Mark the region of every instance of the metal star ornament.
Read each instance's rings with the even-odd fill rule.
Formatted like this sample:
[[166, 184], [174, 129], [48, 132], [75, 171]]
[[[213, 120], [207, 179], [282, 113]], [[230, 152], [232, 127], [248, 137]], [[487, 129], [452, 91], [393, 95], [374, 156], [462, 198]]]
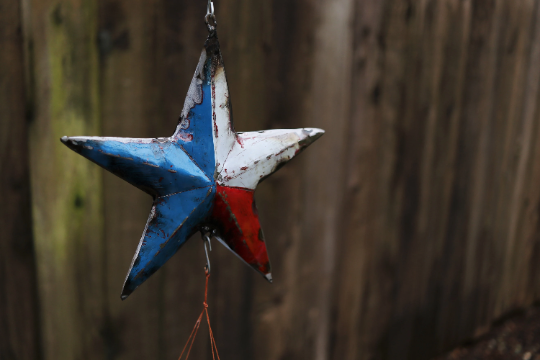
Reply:
[[215, 28], [209, 26], [210, 31], [189, 89], [176, 131], [171, 137], [162, 138], [63, 137], [61, 141], [71, 149], [152, 196], [153, 206], [124, 284], [121, 297], [125, 299], [139, 286], [169, 260], [195, 232], [209, 229], [216, 238], [241, 259], [272, 282], [270, 262], [254, 199], [254, 192], [258, 183], [281, 167], [323, 134], [324, 130], [312, 128], [236, 133], [233, 126], [229, 94], [221, 52]]

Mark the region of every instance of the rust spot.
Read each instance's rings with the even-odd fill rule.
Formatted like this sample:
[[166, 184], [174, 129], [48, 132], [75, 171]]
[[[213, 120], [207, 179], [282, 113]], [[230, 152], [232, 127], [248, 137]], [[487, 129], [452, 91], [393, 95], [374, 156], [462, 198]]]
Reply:
[[239, 145], [243, 148], [244, 148], [243, 139], [241, 137], [237, 136], [236, 139]]
[[133, 158], [123, 157], [119, 155], [112, 154], [105, 152], [104, 151], [100, 149], [101, 150], [97, 150], [100, 152], [104, 154], [105, 155], [113, 157], [120, 158], [127, 160], [129, 160], [133, 161]]
[[179, 121], [179, 125], [182, 130], [184, 130], [188, 129], [190, 125], [190, 121], [187, 117], [185, 118], [180, 117]]
[[193, 139], [193, 135], [191, 134], [184, 133], [180, 132], [178, 135], [178, 138], [186, 142], [191, 142]]
[[165, 178], [161, 177], [160, 177], [159, 182], [163, 182], [161, 181]]
[[323, 133], [321, 133], [311, 136], [310, 135], [311, 132], [307, 131], [308, 130], [303, 130], [303, 132], [306, 136], [307, 137], [300, 141], [299, 140], [298, 144], [300, 148], [304, 148], [308, 146], [318, 139], [325, 134]]
[[241, 170], [245, 170], [244, 171], [248, 169], [250, 167], [246, 166], [244, 167], [242, 167]]
[[143, 276], [144, 274], [144, 269], [140, 271], [134, 278], [134, 280], [136, 280]]
[[168, 171], [172, 173], [177, 173], [177, 171], [169, 169]]
[[212, 68], [212, 75], [211, 73], [212, 80], [211, 87], [212, 107], [212, 117], [215, 135], [215, 137], [218, 137], [218, 128], [216, 119], [215, 108], [215, 99], [216, 95], [215, 92], [215, 88], [216, 88], [214, 79], [215, 77], [215, 68]]

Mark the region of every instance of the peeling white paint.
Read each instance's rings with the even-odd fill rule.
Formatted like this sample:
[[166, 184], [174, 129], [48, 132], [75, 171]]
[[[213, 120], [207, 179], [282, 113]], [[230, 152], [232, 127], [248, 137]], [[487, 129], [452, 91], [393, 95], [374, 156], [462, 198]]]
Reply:
[[229, 156], [223, 165], [223, 169], [218, 175], [216, 180], [219, 185], [231, 187], [239, 187], [249, 189], [255, 189], [257, 185], [261, 180], [275, 171], [279, 164], [286, 162], [293, 158], [301, 148], [301, 142], [312, 138], [314, 140], [322, 135], [324, 131], [320, 129], [310, 128], [304, 129], [280, 130], [270, 130], [262, 132], [246, 132], [238, 135], [237, 138], [229, 152]]

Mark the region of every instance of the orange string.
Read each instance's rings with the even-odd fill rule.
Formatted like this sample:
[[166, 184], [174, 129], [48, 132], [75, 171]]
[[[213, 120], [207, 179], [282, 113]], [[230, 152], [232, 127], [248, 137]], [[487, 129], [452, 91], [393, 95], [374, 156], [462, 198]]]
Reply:
[[186, 343], [178, 360], [181, 360], [184, 353], [189, 343], [190, 344], [185, 360], [188, 360], [189, 355], [191, 351], [195, 338], [199, 329], [202, 318], [206, 312], [206, 316], [209, 329], [209, 335], [210, 337], [213, 360], [215, 360], [215, 356], [217, 356], [217, 359], [220, 360], [217, 347], [211, 326], [208, 311], [207, 297], [208, 289], [208, 281], [210, 274], [206, 269], [206, 280], [205, 289], [204, 308], [197, 320], [193, 329]]

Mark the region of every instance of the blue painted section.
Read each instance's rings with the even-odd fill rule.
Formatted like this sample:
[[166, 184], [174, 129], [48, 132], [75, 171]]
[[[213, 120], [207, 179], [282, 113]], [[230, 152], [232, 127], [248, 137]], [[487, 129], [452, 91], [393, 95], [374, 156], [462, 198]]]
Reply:
[[148, 220], [147, 227], [140, 244], [140, 248], [124, 285], [122, 296], [126, 297], [155, 272], [176, 253], [192, 234], [198, 230], [198, 226], [210, 215], [215, 194], [215, 186], [210, 186], [205, 188], [193, 190], [171, 196], [155, 199], [152, 212]]
[[206, 176], [179, 144], [168, 139], [162, 141], [156, 140], [151, 143], [142, 143], [137, 139], [130, 139], [127, 143], [108, 138], [89, 138], [85, 141], [67, 141], [66, 145], [85, 157], [128, 182], [155, 197], [176, 193], [209, 186], [214, 184], [213, 177]]
[[215, 167], [211, 78], [212, 68], [212, 58], [205, 61], [202, 75], [195, 75], [205, 79], [199, 86], [202, 94], [187, 115], [187, 121], [174, 137], [163, 139], [124, 139], [87, 137], [83, 138], [63, 138], [62, 141], [73, 150], [154, 197], [154, 205], [131, 268], [125, 282], [122, 297], [125, 298], [169, 260], [198, 228], [207, 222], [212, 212], [216, 190], [214, 177]]
[[202, 99], [202, 103], [194, 106], [188, 114], [189, 125], [187, 128], [180, 131], [180, 137], [178, 137], [178, 141], [209, 178], [213, 178], [215, 169], [215, 160], [213, 138], [213, 129], [212, 131], [213, 121], [211, 79], [211, 69], [212, 63], [211, 58], [207, 59], [204, 67], [205, 79], [204, 83], [201, 85], [203, 94]]

